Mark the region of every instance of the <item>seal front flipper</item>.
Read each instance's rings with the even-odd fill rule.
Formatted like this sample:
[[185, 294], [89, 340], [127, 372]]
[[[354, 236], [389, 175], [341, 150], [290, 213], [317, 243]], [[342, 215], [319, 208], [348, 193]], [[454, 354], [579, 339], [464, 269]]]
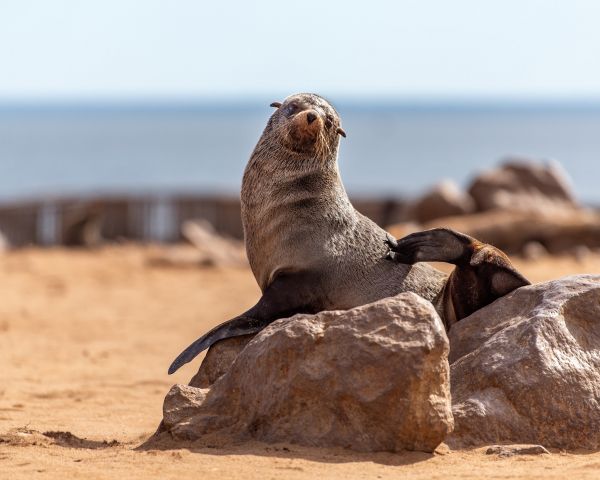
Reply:
[[397, 262], [411, 264], [418, 262], [445, 262], [457, 265], [448, 278], [439, 306], [447, 329], [452, 324], [515, 289], [531, 283], [515, 269], [506, 254], [491, 245], [483, 243], [467, 235], [445, 228], [439, 228], [411, 234], [397, 241], [388, 238], [387, 243], [391, 251], [388, 257]]
[[386, 243], [390, 249], [389, 257], [400, 263], [412, 264], [418, 262], [428, 261], [443, 262], [455, 264], [468, 262], [472, 252], [470, 247], [473, 242], [478, 242], [470, 236], [449, 229], [441, 228], [437, 228], [408, 235], [397, 241], [388, 236]]
[[316, 313], [323, 310], [324, 303], [322, 297], [319, 276], [311, 272], [280, 273], [265, 290], [262, 297], [256, 305], [246, 312], [217, 326], [191, 344], [176, 358], [169, 368], [168, 373], [171, 374], [178, 370], [181, 366], [193, 360], [197, 355], [217, 342], [227, 338], [249, 334], [257, 333], [277, 319], [289, 317], [297, 313]]

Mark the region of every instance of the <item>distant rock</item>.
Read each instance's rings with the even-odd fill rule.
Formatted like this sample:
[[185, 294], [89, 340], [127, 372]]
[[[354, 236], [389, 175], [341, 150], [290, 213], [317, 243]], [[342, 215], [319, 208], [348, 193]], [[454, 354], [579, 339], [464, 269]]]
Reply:
[[557, 162], [543, 162], [520, 158], [509, 158], [499, 167], [479, 174], [472, 182], [468, 190], [479, 211], [498, 209], [517, 211], [546, 211], [550, 209], [563, 208], [571, 209], [579, 206], [576, 201], [569, 185], [567, 175]]
[[464, 192], [452, 181], [446, 180], [436, 185], [413, 203], [410, 209], [410, 216], [413, 220], [423, 223], [438, 218], [458, 215], [462, 215], [474, 212], [475, 208], [475, 204], [472, 198], [468, 194]]
[[[285, 442], [324, 447], [340, 446], [360, 451], [434, 450], [452, 429], [448, 376], [448, 341], [441, 321], [431, 304], [411, 292], [346, 311], [322, 312], [316, 315], [300, 315], [277, 321], [258, 334], [246, 346], [233, 342], [223, 343], [221, 356], [231, 351], [236, 357], [229, 369], [218, 365], [203, 379], [196, 375], [197, 385], [207, 385], [217, 377], [210, 389], [175, 384], [165, 399], [162, 431], [175, 440], [238, 441], [253, 439], [269, 442]], [[207, 358], [201, 370], [216, 364]]]
[[0, 253], [9, 249], [10, 248], [10, 244], [8, 240], [2, 233], [0, 230]]
[[240, 241], [225, 237], [218, 234], [210, 222], [203, 220], [185, 221], [181, 228], [183, 237], [196, 247], [201, 257], [200, 262], [207, 265], [224, 266], [246, 266], [247, 264], [243, 243]]
[[104, 241], [102, 234], [103, 208], [101, 202], [83, 202], [79, 204], [69, 205], [63, 214], [60, 237], [62, 244], [66, 246], [73, 247], [95, 248], [101, 245]]
[[550, 454], [550, 452], [544, 447], [540, 445], [496, 445], [489, 447], [486, 451], [486, 455], [497, 455], [500, 457], [509, 457], [517, 455], [533, 455]]
[[521, 254], [525, 259], [530, 260], [538, 260], [548, 255], [548, 252], [544, 245], [538, 241], [533, 240], [524, 244], [522, 249]]
[[158, 252], [152, 254], [147, 261], [152, 266], [181, 268], [190, 267], [243, 267], [248, 265], [243, 242], [238, 240], [222, 236], [215, 231], [213, 226], [206, 220], [185, 221], [181, 228], [182, 236], [188, 241], [190, 245], [179, 245], [164, 247]]
[[557, 162], [546, 163], [523, 159], [509, 159], [499, 167], [480, 174], [473, 181], [466, 195], [453, 184], [442, 183], [419, 199], [408, 210], [408, 216], [419, 224], [401, 223], [388, 226], [389, 231], [395, 238], [401, 238], [412, 231], [436, 228], [449, 228], [462, 232], [499, 248], [510, 254], [522, 254], [529, 258], [537, 258], [546, 252], [550, 254], [573, 254], [580, 258], [591, 250], [600, 248], [600, 212], [584, 208], [579, 205], [571, 192], [566, 174]]
[[575, 449], [600, 449], [600, 275], [580, 275], [520, 288], [454, 325], [450, 331], [451, 384], [455, 430], [446, 442], [453, 446], [480, 445], [505, 442], [541, 444], [547, 447]]

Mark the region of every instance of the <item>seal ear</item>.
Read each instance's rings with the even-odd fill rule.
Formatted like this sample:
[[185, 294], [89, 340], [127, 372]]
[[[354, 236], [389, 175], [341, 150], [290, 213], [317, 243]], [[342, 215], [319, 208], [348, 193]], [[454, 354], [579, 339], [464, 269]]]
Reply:
[[340, 135], [345, 138], [346, 138], [346, 134], [344, 130], [340, 127], [338, 127], [336, 131], [336, 133]]
[[272, 107], [277, 108], [281, 107], [282, 103], [278, 102], [274, 102], [269, 105]]

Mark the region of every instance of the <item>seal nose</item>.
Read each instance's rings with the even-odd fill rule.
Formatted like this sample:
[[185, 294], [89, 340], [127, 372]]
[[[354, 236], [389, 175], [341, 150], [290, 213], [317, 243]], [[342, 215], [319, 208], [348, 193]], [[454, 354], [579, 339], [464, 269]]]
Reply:
[[310, 124], [317, 119], [317, 116], [312, 112], [308, 112], [306, 117], [307, 119], [308, 124]]

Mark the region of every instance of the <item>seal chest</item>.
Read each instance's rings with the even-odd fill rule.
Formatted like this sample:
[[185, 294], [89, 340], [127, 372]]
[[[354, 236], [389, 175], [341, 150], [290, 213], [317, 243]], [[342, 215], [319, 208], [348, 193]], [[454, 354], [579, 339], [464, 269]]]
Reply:
[[[444, 275], [433, 270], [424, 273], [423, 266], [412, 268], [385, 260], [387, 248], [384, 244], [387, 233], [353, 208], [340, 178], [337, 160], [340, 120], [334, 109], [319, 96], [300, 94], [288, 98], [271, 117], [247, 165], [242, 185], [242, 215], [247, 253], [252, 270], [263, 292], [281, 272], [315, 272], [325, 287], [324, 304], [329, 309], [350, 308], [404, 291], [404, 285], [431, 300], [441, 287], [433, 278], [445, 279]], [[431, 281], [411, 281], [413, 276], [429, 276]]]
[[335, 263], [337, 257], [346, 253], [339, 247], [356, 223], [356, 216], [341, 182], [337, 165], [337, 133], [333, 133], [334, 148], [328, 144], [333, 140], [325, 137], [326, 122], [331, 122], [329, 129], [334, 127], [334, 111], [326, 104], [307, 105], [299, 99], [288, 103], [295, 106], [276, 112], [272, 117], [256, 147], [246, 168], [242, 185], [242, 215], [247, 253], [252, 270], [260, 286], [264, 290], [278, 273], [305, 270], [323, 270], [328, 262]]

